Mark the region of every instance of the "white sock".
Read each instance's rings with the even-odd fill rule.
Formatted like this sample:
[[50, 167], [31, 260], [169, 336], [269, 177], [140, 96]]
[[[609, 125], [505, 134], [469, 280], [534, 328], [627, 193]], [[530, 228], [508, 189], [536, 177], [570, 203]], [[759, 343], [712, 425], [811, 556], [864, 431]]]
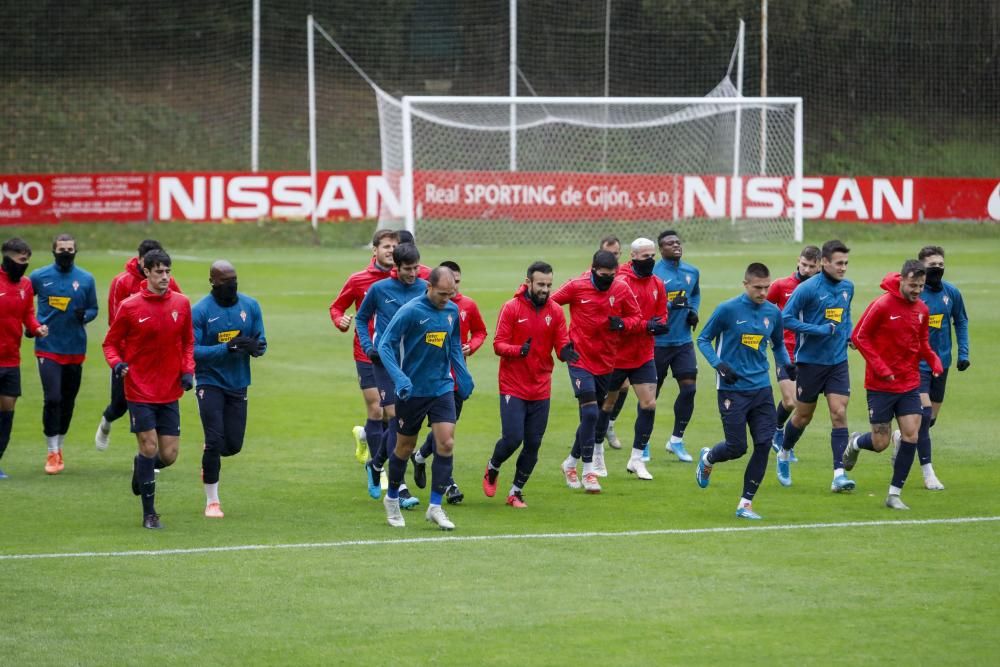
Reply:
[[609, 432], [614, 430], [614, 428], [615, 420], [609, 420], [608, 429]]
[[58, 436], [45, 436], [46, 440], [47, 451], [50, 453], [54, 453], [59, 451]]
[[510, 491], [508, 495], [513, 495], [520, 492], [522, 490], [521, 487], [515, 486], [517, 485], [512, 485]]
[[931, 463], [921, 464], [921, 470], [924, 478], [926, 479], [935, 475], [932, 464]]
[[571, 455], [564, 460], [563, 466], [565, 468], [576, 468], [578, 465], [579, 459], [575, 458]]
[[594, 451], [595, 455], [603, 455], [604, 451], [604, 446], [603, 441], [599, 443], [595, 443], [595, 447]]
[[500, 468], [493, 465], [492, 460], [488, 461], [488, 466], [487, 466], [489, 470], [499, 471], [501, 469]]
[[408, 488], [404, 481], [403, 483], [400, 484], [399, 488], [399, 492], [401, 492], [408, 489]]
[[204, 485], [206, 496], [206, 504], [217, 503], [219, 502], [218, 489], [219, 483], [217, 482], [212, 484], [205, 483]]
[[111, 428], [111, 423], [107, 421], [103, 414], [101, 420], [99, 427], [104, 433], [109, 433]]
[[630, 460], [641, 460], [643, 455], [644, 449], [640, 449], [632, 448], [630, 456]]
[[583, 474], [585, 475], [593, 472], [594, 466], [592, 462], [588, 463], [589, 462], [584, 462], [583, 465]]
[[425, 463], [426, 460], [419, 450], [417, 450], [414, 454], [414, 459], [416, 463], [421, 464]]
[[840, 476], [845, 474], [845, 469], [843, 468], [835, 468], [833, 472], [833, 475], [834, 479], [835, 479]]
[[741, 497], [739, 504], [740, 509], [741, 508], [748, 507], [752, 507], [752, 501]]
[[669, 443], [674, 444], [682, 443], [683, 439], [679, 437], [672, 435], [669, 440]]
[[897, 495], [897, 496], [901, 494], [901, 488], [893, 486], [890, 485], [889, 490], [889, 495]]
[[788, 461], [790, 457], [790, 451], [783, 448], [778, 450], [777, 459], [780, 461]]
[[714, 465], [709, 462], [708, 457], [709, 452], [707, 450], [701, 458], [701, 461], [705, 464], [703, 465], [709, 466]]
[[64, 442], [66, 435], [66, 434], [61, 434], [57, 436], [58, 438], [58, 447], [60, 451], [63, 447]]

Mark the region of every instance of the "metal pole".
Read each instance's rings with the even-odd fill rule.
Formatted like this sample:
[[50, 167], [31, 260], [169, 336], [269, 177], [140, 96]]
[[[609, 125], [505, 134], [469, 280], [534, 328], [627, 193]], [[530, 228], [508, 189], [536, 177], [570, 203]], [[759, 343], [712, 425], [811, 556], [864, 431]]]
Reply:
[[318, 200], [317, 191], [317, 147], [315, 87], [314, 48], [314, 19], [310, 13], [307, 18], [308, 85], [309, 135], [310, 175], [311, 199], [312, 203], [311, 210], [311, 223], [314, 230], [318, 230], [317, 209]]
[[804, 134], [803, 101], [799, 100], [795, 106], [794, 134], [795, 132], [794, 145], [795, 155], [794, 162], [795, 182], [799, 185], [794, 191], [794, 237], [796, 242], [802, 242], [804, 233], [803, 224], [802, 199], [803, 171], [804, 152], [803, 148]]
[[260, 63], [260, 0], [253, 0], [252, 37], [252, 70], [251, 111], [251, 171], [257, 173], [259, 166], [259, 109], [260, 75], [259, 69]]
[[401, 112], [402, 118], [403, 160], [403, 171], [401, 185], [401, 196], [404, 209], [404, 224], [406, 230], [415, 233], [415, 207], [413, 185], [413, 160], [411, 99], [403, 96]]
[[[731, 224], [736, 225], [737, 196], [742, 197], [742, 189], [737, 193], [737, 184], [740, 173], [740, 166], [742, 107], [737, 107], [735, 117], [733, 171], [730, 192]], [[745, 22], [741, 19], [739, 23], [737, 61], [737, 94], [739, 98], [743, 96], [744, 52], [745, 36]], [[739, 209], [742, 210], [742, 200], [739, 200]]]
[[[509, 7], [509, 96], [513, 98], [517, 97], [517, 0], [510, 0]], [[510, 157], [509, 168], [511, 172], [517, 171], [517, 106], [513, 100], [510, 104], [510, 118], [509, 145]]]
[[[611, 8], [612, 0], [607, 0], [606, 5], [605, 28], [604, 61], [604, 98], [609, 97], [610, 65], [610, 40], [611, 18]], [[604, 124], [602, 140], [602, 166], [605, 174], [607, 171], [608, 134], [609, 112], [609, 108], [606, 104], [604, 107]]]
[[[768, 0], [761, 0], [761, 41], [760, 45], [761, 51], [761, 68], [760, 97], [767, 98], [767, 83], [768, 13]], [[767, 124], [767, 111], [765, 106], [761, 108], [760, 138], [760, 174], [766, 174]]]

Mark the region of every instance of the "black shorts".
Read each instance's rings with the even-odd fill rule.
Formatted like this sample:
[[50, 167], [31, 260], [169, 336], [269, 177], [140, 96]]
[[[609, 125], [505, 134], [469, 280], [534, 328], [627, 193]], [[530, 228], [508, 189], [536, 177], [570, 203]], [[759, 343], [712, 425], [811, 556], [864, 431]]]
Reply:
[[575, 397], [579, 400], [586, 398], [588, 402], [592, 395], [597, 403], [601, 404], [607, 396], [609, 383], [611, 374], [595, 375], [580, 367], [567, 364], [567, 367]]
[[131, 433], [140, 433], [155, 430], [159, 436], [180, 436], [180, 419], [178, 402], [174, 401], [170, 403], [160, 404], [141, 403], [129, 401], [128, 406], [130, 415]]
[[644, 384], [654, 384], [657, 380], [657, 375], [654, 361], [651, 360], [638, 367], [629, 369], [614, 369], [610, 375], [608, 381], [608, 391], [619, 391], [626, 379], [627, 379], [631, 385]]
[[889, 423], [895, 418], [914, 414], [919, 415], [923, 412], [918, 388], [906, 392], [898, 393], [867, 391], [867, 400], [869, 411], [869, 420], [871, 424], [884, 424]]
[[672, 370], [674, 379], [694, 379], [699, 371], [693, 343], [689, 342], [675, 346], [654, 346], [654, 360], [657, 376], [657, 383], [660, 388], [667, 377], [667, 371]]
[[399, 399], [396, 403], [397, 432], [402, 435], [409, 436], [415, 436], [419, 431], [425, 417], [431, 425], [440, 422], [452, 424], [456, 423], [455, 394], [452, 390], [440, 396], [432, 397], [412, 397], [406, 400]]
[[946, 387], [949, 369], [945, 369], [941, 375], [935, 378], [930, 371], [921, 369], [920, 374], [920, 393], [928, 394], [932, 402], [937, 403], [943, 403]]
[[786, 366], [778, 365], [775, 369], [776, 377], [779, 382], [784, 381], [791, 381], [787, 374]]
[[396, 396], [394, 382], [382, 363], [374, 363], [371, 365], [374, 378], [380, 397], [380, 404], [382, 407], [391, 406], [396, 403]]
[[718, 390], [718, 403], [726, 444], [737, 445], [745, 448], [747, 444], [747, 430], [748, 426], [754, 444], [770, 442], [777, 427], [773, 395], [770, 386], [756, 390], [736, 391]]
[[21, 380], [19, 367], [2, 367], [0, 370], [0, 396], [20, 397], [21, 393]]
[[850, 376], [847, 360], [836, 364], [830, 365], [801, 363], [797, 365], [798, 372], [796, 398], [799, 402], [809, 404], [816, 403], [820, 394], [836, 394], [850, 396]]
[[356, 361], [355, 362], [358, 375], [359, 384], [362, 391], [370, 388], [374, 388], [378, 387], [373, 370], [373, 364], [370, 362]]

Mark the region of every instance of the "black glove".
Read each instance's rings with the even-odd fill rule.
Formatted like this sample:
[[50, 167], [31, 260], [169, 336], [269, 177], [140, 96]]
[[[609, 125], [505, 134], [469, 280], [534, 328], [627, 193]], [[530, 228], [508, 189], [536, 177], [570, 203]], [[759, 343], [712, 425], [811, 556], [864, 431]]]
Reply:
[[530, 336], [522, 345], [520, 349], [520, 356], [525, 357], [529, 354], [531, 345], [532, 338]]
[[376, 348], [373, 347], [366, 353], [370, 361], [374, 364], [381, 364], [380, 356]]
[[571, 363], [579, 361], [580, 357], [579, 353], [575, 349], [574, 344], [571, 342], [567, 344], [559, 351], [559, 356], [564, 362]]
[[24, 333], [25, 337], [30, 339], [35, 337], [35, 336], [34, 332], [30, 329], [25, 329]]
[[609, 316], [609, 329], [612, 331], [619, 331], [624, 330], [625, 326], [622, 318], [615, 316]]
[[724, 362], [720, 362], [716, 367], [716, 369], [725, 384], [732, 385], [739, 381], [740, 377], [731, 366]]
[[115, 365], [113, 369], [113, 373], [115, 378], [120, 379], [125, 375], [129, 367], [127, 363], [123, 362], [120, 362]]
[[184, 391], [188, 391], [192, 389], [194, 385], [194, 379], [192, 374], [188, 373], [183, 373], [180, 378], [180, 383]]
[[76, 308], [74, 311], [74, 315], [79, 323], [82, 324], [85, 322], [86, 314], [86, 308]]
[[228, 351], [233, 353], [245, 351], [246, 350], [247, 342], [251, 340], [249, 337], [241, 335], [233, 338], [228, 342], [227, 347]]
[[962, 359], [958, 361], [956, 366], [958, 371], [962, 372], [968, 369], [970, 365], [970, 361], [967, 359]]
[[255, 334], [252, 338], [253, 343], [247, 348], [250, 355], [254, 357], [262, 356], [266, 350], [267, 346], [266, 340], [262, 341], [259, 337], [259, 334]]
[[784, 370], [789, 380], [793, 381], [793, 382], [797, 380], [797, 366], [793, 363], [784, 366]]
[[678, 294], [671, 302], [671, 309], [677, 309], [684, 308], [688, 306], [688, 300], [685, 294]]
[[689, 310], [686, 318], [686, 322], [689, 327], [693, 329], [695, 328], [699, 322], [699, 317], [697, 312], [693, 310]]
[[652, 335], [662, 335], [668, 333], [669, 328], [666, 322], [661, 317], [653, 317], [647, 323], [647, 331]]

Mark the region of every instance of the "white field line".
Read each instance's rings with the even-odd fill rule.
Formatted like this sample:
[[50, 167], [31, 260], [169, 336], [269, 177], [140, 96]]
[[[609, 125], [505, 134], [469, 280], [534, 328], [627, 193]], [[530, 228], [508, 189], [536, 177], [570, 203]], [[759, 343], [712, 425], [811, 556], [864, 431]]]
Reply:
[[704, 528], [595, 532], [485, 535], [473, 536], [446, 536], [375, 540], [352, 540], [329, 542], [278, 544], [260, 544], [149, 550], [23, 554], [0, 554], [0, 561], [84, 558], [131, 557], [140, 556], [162, 556], [298, 549], [331, 549], [362, 546], [394, 546], [411, 544], [506, 541], [519, 540], [552, 540], [594, 538], [622, 538], [673, 535], [691, 535], [858, 528], [965, 524], [1000, 521], [1000, 516], [905, 520], [885, 520], [827, 523], [764, 525]]

